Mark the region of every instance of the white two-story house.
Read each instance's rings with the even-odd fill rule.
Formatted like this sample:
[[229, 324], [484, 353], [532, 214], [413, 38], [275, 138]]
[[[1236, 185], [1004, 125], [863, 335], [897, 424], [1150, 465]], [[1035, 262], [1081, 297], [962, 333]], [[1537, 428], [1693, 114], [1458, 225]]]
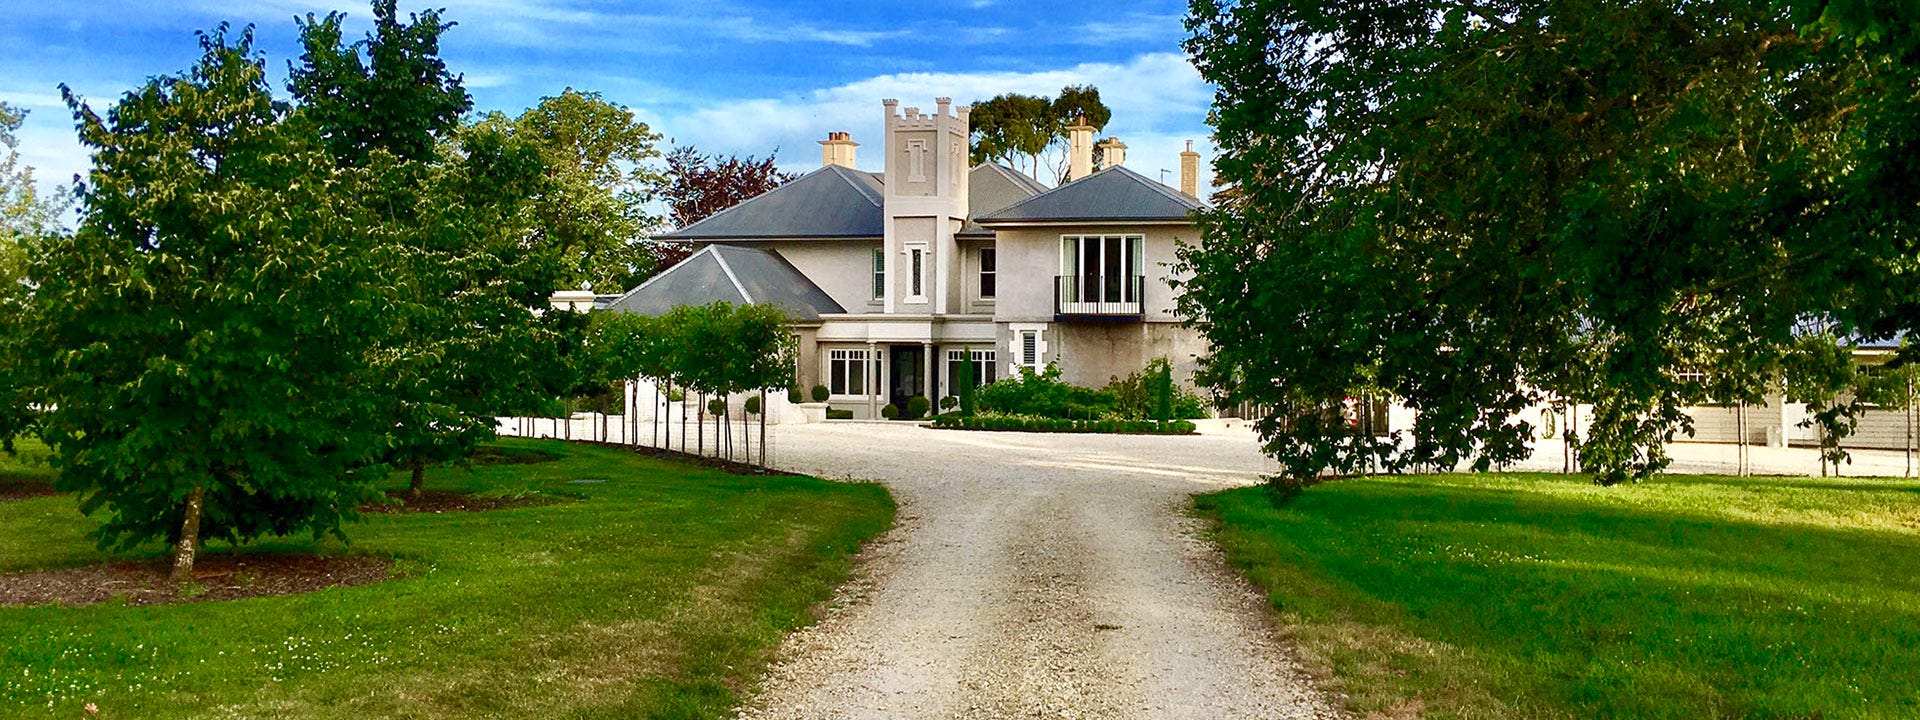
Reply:
[[1183, 152], [1180, 190], [1125, 168], [1125, 145], [1111, 139], [1101, 144], [1103, 167], [1093, 168], [1093, 127], [1070, 128], [1070, 180], [1053, 189], [995, 163], [969, 167], [969, 109], [942, 98], [931, 115], [885, 100], [884, 173], [855, 170], [856, 143], [845, 133], [831, 133], [823, 143], [822, 168], [658, 239], [704, 245], [698, 253], [611, 302], [609, 310], [658, 314], [680, 305], [720, 302], [776, 304], [792, 314], [800, 348], [798, 373], [802, 388], [829, 387], [832, 406], [871, 418], [887, 403], [902, 407], [915, 395], [937, 400], [958, 393], [959, 364], [973, 362], [977, 384], [1055, 363], [1069, 382], [1096, 387], [1165, 356], [1185, 382], [1204, 341], [1179, 321], [1169, 274], [1179, 244], [1200, 242], [1190, 214], [1202, 206], [1197, 194], [1198, 153]]

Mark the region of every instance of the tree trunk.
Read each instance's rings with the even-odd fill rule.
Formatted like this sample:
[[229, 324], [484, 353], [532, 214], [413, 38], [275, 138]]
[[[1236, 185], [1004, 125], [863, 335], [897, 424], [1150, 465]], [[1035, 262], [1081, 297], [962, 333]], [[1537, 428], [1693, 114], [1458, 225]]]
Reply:
[[176, 583], [184, 583], [192, 580], [192, 573], [199, 545], [199, 536], [204, 499], [204, 486], [196, 486], [188, 496], [179, 540], [175, 545], [171, 580]]
[[425, 474], [425, 458], [416, 456], [409, 460], [408, 466], [411, 472], [409, 494], [412, 499], [419, 499], [422, 495], [424, 490]]
[[759, 429], [760, 433], [759, 444], [759, 465], [764, 468], [766, 464], [766, 458], [767, 454], [766, 445], [767, 406], [766, 393], [763, 388], [760, 393], [762, 411], [759, 418]]

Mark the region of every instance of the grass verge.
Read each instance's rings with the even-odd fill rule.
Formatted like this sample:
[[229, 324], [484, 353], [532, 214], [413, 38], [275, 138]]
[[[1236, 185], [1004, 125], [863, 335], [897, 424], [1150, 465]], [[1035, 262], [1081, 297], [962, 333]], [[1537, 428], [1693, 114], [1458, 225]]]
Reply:
[[1230, 562], [1268, 593], [1309, 668], [1361, 718], [1666, 718], [1820, 719], [1920, 717], [1920, 485], [1910, 481], [1794, 478], [1668, 477], [1637, 486], [1602, 488], [1559, 474], [1364, 478], [1316, 486], [1294, 503], [1275, 509], [1259, 487], [1198, 497]]
[[[90, 702], [100, 718], [256, 717], [289, 718], [449, 717], [706, 718], [725, 716], [787, 630], [810, 621], [810, 610], [848, 576], [857, 547], [890, 525], [894, 506], [882, 487], [797, 477], [741, 477], [606, 448], [509, 439], [502, 449], [553, 453], [555, 461], [435, 469], [428, 487], [487, 495], [564, 497], [570, 501], [486, 512], [375, 514], [349, 529], [351, 547], [330, 541], [280, 540], [247, 547], [245, 551], [395, 557], [398, 580], [308, 594], [218, 602], [139, 607], [113, 603], [0, 609], [0, 717], [79, 717]], [[0, 502], [0, 573], [108, 561], [84, 536], [92, 524], [78, 514], [71, 494]]]

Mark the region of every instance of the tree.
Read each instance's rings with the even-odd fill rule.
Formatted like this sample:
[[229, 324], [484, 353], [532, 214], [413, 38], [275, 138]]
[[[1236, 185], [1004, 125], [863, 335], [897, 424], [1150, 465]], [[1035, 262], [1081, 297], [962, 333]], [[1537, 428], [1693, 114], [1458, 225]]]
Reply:
[[[771, 190], [796, 177], [776, 169], [776, 151], [765, 158], [707, 155], [690, 146], [681, 146], [667, 155], [667, 176], [669, 183], [663, 195], [669, 208], [669, 220], [676, 227], [684, 228], [707, 217]], [[692, 248], [683, 244], [656, 246], [656, 271], [671, 267], [691, 254]]]
[[512, 121], [495, 112], [481, 124], [505, 129], [537, 148], [548, 169], [551, 187], [535, 204], [538, 226], [563, 252], [565, 287], [587, 287], [603, 292], [622, 292], [660, 269], [644, 239], [660, 222], [647, 212], [647, 205], [666, 186], [666, 178], [648, 164], [661, 155], [654, 146], [661, 138], [627, 108], [607, 101], [600, 94], [568, 88], [559, 95], [548, 97]]
[[344, 12], [333, 12], [320, 19], [311, 14], [298, 21], [304, 52], [299, 64], [290, 63], [290, 89], [316, 125], [322, 129], [329, 149], [347, 165], [360, 166], [375, 149], [383, 149], [401, 161], [425, 161], [433, 156], [437, 146], [473, 104], [459, 77], [451, 74], [439, 56], [439, 37], [454, 24], [441, 21], [439, 11], [430, 10], [410, 15], [406, 23], [399, 20], [395, 0], [373, 0], [374, 28], [364, 40], [348, 45], [343, 43]]
[[[1896, 47], [1864, 30], [1855, 39], [1795, 3], [1451, 2], [1408, 0], [1359, 7], [1319, 0], [1199, 1], [1192, 5], [1188, 51], [1217, 94], [1212, 120], [1223, 149], [1217, 166], [1234, 193], [1201, 221], [1204, 244], [1184, 252], [1183, 306], [1212, 343], [1201, 375], [1228, 399], [1273, 407], [1259, 425], [1268, 451], [1284, 462], [1288, 493], [1322, 473], [1451, 465], [1467, 458], [1483, 469], [1525, 457], [1530, 426], [1515, 415], [1530, 404], [1593, 404], [1593, 432], [1574, 441], [1584, 467], [1604, 484], [1644, 478], [1666, 466], [1662, 445], [1688, 426], [1680, 408], [1709, 398], [1756, 402], [1789, 365], [1833, 370], [1833, 353], [1807, 353], [1809, 336], [1884, 338], [1913, 321], [1916, 295], [1911, 196], [1892, 203], [1861, 183], [1870, 167], [1890, 173], [1915, 161], [1886, 152], [1913, 138], [1911, 43]], [[1397, 396], [1418, 414], [1411, 438], [1373, 438], [1342, 416], [1344, 399], [1383, 391]]]
[[27, 282], [27, 265], [30, 246], [58, 229], [58, 216], [66, 210], [68, 196], [61, 191], [47, 197], [37, 191], [32, 168], [20, 164], [16, 132], [23, 123], [27, 113], [0, 102], [0, 145], [5, 147], [5, 156], [0, 159], [0, 452], [13, 452], [13, 438], [26, 433], [33, 423], [33, 395], [38, 386], [31, 373], [37, 353], [31, 341], [30, 288]]
[[386, 312], [390, 322], [372, 354], [385, 391], [382, 416], [388, 420], [386, 459], [411, 471], [410, 493], [420, 495], [427, 467], [466, 456], [494, 434], [495, 417], [552, 396], [555, 383], [569, 383], [555, 358], [563, 341], [565, 317], [544, 318], [535, 311], [562, 281], [559, 235], [533, 232], [536, 206], [559, 193], [533, 137], [492, 122], [463, 130], [458, 112], [470, 104], [461, 82], [437, 56], [440, 34], [452, 26], [430, 11], [400, 21], [390, 0], [374, 3], [375, 28], [351, 46], [341, 41], [342, 13], [300, 22], [305, 53], [291, 74], [300, 117], [316, 126], [343, 173], [359, 180], [357, 200], [368, 208], [372, 219], [363, 229], [380, 244], [385, 284], [396, 292]]
[[1097, 131], [1105, 127], [1111, 119], [1111, 110], [1100, 100], [1098, 88], [1087, 86], [1064, 86], [1057, 98], [1009, 93], [975, 103], [970, 114], [971, 147], [970, 156], [973, 163], [1000, 162], [1039, 178], [1042, 164], [1050, 168], [1056, 181], [1064, 181], [1070, 159], [1061, 152], [1050, 158], [1043, 158], [1049, 151], [1062, 149], [1067, 139], [1067, 128], [1083, 120]]
[[371, 222], [344, 183], [315, 128], [272, 99], [250, 27], [233, 38], [224, 27], [200, 37], [202, 58], [186, 73], [155, 77], [122, 98], [104, 118], [63, 87], [95, 164], [81, 190], [86, 207], [75, 234], [46, 241], [32, 267], [41, 342], [48, 348], [44, 437], [55, 448], [61, 489], [79, 492], [82, 511], [109, 515], [94, 533], [104, 547], [125, 547], [159, 537], [172, 545], [174, 579], [188, 580], [202, 542], [215, 537], [236, 543], [265, 534], [336, 534], [373, 493], [369, 479], [381, 438], [367, 357], [380, 333], [387, 301], [373, 242], [360, 229]]

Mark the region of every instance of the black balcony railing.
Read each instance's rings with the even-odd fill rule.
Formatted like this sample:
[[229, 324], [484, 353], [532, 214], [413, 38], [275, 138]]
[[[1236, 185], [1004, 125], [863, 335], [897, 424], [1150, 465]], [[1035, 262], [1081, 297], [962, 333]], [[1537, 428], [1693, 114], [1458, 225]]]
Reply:
[[1075, 275], [1071, 276], [1056, 276], [1055, 291], [1056, 317], [1061, 318], [1137, 319], [1143, 316], [1143, 298], [1146, 285], [1144, 275]]

